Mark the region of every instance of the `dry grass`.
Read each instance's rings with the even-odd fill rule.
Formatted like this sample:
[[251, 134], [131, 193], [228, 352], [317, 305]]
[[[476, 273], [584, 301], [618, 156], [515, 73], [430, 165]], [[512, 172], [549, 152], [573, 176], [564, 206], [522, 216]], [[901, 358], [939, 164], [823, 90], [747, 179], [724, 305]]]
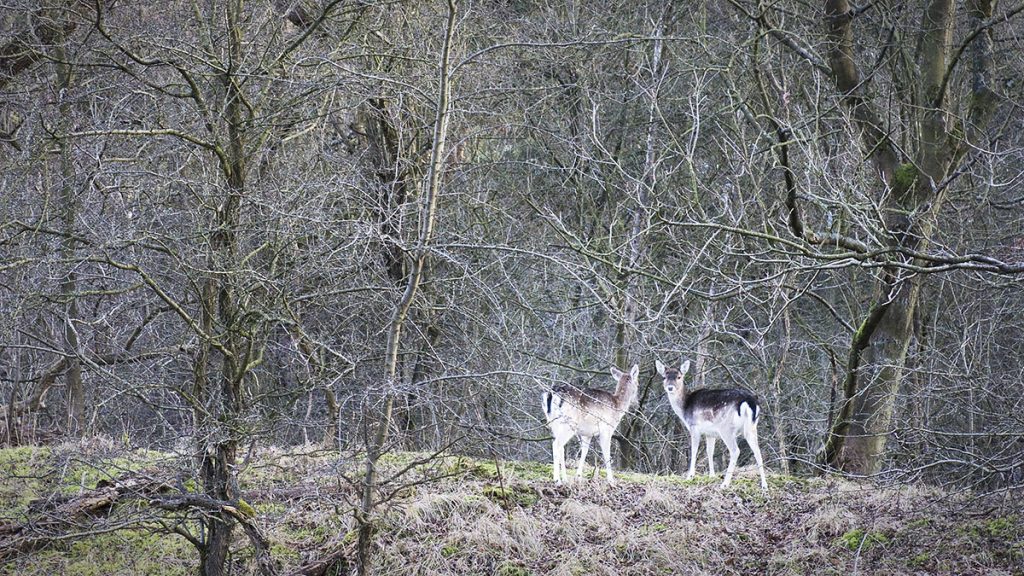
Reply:
[[[601, 479], [559, 488], [550, 482], [548, 466], [535, 463], [495, 463], [450, 457], [413, 472], [409, 479], [441, 478], [402, 490], [380, 510], [376, 547], [380, 574], [492, 574], [502, 576], [604, 574], [967, 574], [1024, 575], [1024, 527], [1021, 498], [971, 500], [969, 494], [950, 495], [929, 487], [882, 488], [835, 479], [799, 479], [771, 476], [769, 494], [761, 493], [753, 476], [742, 474], [731, 488], [722, 490], [706, 477], [687, 483], [676, 477], [620, 473], [620, 485], [611, 488]], [[273, 554], [284, 572], [334, 547], [355, 545], [351, 510], [355, 493], [337, 478], [346, 463], [331, 454], [302, 455], [283, 451], [264, 451], [249, 467], [242, 486], [273, 546]], [[101, 546], [107, 558], [134, 558], [143, 546], [150, 568], [164, 566], [169, 574], [193, 573], [195, 553], [179, 538], [127, 531], [125, 537], [85, 538], [0, 565], [0, 573], [47, 574], [86, 564], [77, 561], [94, 557]], [[134, 574], [139, 568], [116, 561], [102, 563], [103, 574]], [[250, 573], [244, 537], [239, 536], [235, 573]], [[34, 453], [18, 461], [20, 473], [47, 455]], [[418, 456], [397, 455], [391, 465], [397, 468]]]
[[[967, 495], [950, 495], [928, 487], [882, 488], [835, 479], [798, 480], [774, 477], [767, 497], [759, 491], [753, 478], [740, 480], [732, 489], [722, 490], [705, 479], [686, 484], [677, 478], [625, 474], [620, 486], [610, 487], [599, 480], [560, 488], [545, 480], [526, 481], [540, 495], [534, 503], [509, 509], [482, 506], [480, 498], [489, 483], [484, 479], [468, 477], [445, 480], [401, 506], [422, 520], [426, 517], [416, 511], [445, 501], [445, 509], [458, 511], [417, 524], [416, 532], [386, 531], [378, 543], [389, 570], [427, 574], [581, 575], [585, 574], [1024, 574], [1024, 517], [1013, 500], [986, 501], [983, 514], [973, 516], [967, 511], [980, 509]], [[467, 505], [473, 514], [460, 512]]]

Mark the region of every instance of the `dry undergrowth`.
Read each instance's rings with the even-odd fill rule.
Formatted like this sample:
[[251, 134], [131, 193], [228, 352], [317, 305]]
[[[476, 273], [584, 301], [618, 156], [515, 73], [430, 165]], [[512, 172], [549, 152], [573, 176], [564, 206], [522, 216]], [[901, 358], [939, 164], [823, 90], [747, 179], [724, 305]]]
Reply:
[[760, 492], [751, 473], [730, 489], [722, 490], [705, 480], [685, 483], [676, 478], [633, 476], [613, 488], [598, 480], [562, 488], [546, 480], [515, 480], [505, 488], [534, 492], [536, 499], [520, 504], [494, 503], [483, 497], [494, 480], [468, 477], [438, 483], [397, 508], [388, 519], [394, 529], [381, 532], [380, 544], [384, 573], [421, 574], [486, 574], [517, 575], [644, 574], [1024, 574], [1024, 518], [1009, 500], [974, 502], [966, 495], [950, 496], [934, 489], [914, 487], [881, 488], [834, 479], [797, 480], [774, 477], [767, 497]]
[[[620, 473], [617, 487], [596, 479], [560, 488], [550, 481], [548, 465], [537, 463], [499, 463], [449, 456], [416, 469], [399, 484], [378, 518], [376, 550], [380, 574], [494, 574], [502, 576], [606, 574], [969, 574], [1024, 575], [1024, 516], [1019, 497], [974, 499], [968, 494], [951, 495], [929, 487], [880, 487], [834, 479], [800, 479], [771, 475], [768, 495], [762, 494], [751, 471], [742, 471], [732, 488], [723, 490], [706, 477], [685, 483], [678, 477]], [[271, 544], [281, 575], [326, 553], [354, 543], [351, 509], [355, 492], [340, 478], [348, 463], [333, 453], [261, 452], [242, 473], [243, 490]], [[195, 572], [195, 552], [178, 537], [152, 531], [160, 526], [150, 521], [148, 530], [128, 528], [64, 540], [0, 566], [0, 574], [190, 574]], [[46, 474], [46, 482], [0, 482], [10, 500], [0, 503], [6, 521], [23, 517], [29, 499], [44, 496], [44, 487], [67, 491], [53, 467], [58, 452], [0, 452], [0, 463], [27, 478], [35, 467]], [[232, 574], [253, 573], [243, 537], [239, 535]], [[398, 454], [390, 464], [398, 470], [414, 458]], [[118, 522], [128, 512], [116, 511], [102, 522]], [[69, 470], [68, 481], [81, 485], [83, 475]]]

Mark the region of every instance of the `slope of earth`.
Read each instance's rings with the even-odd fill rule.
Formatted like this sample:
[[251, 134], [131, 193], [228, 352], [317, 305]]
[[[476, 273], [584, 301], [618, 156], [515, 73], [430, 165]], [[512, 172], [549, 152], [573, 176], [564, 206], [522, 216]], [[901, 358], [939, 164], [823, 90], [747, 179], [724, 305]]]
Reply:
[[[619, 473], [617, 486], [608, 486], [602, 478], [561, 487], [551, 483], [549, 465], [527, 462], [498, 462], [461, 457], [403, 453], [387, 457], [381, 478], [404, 472], [383, 487], [376, 525], [375, 554], [378, 574], [496, 574], [500, 576], [610, 574], [967, 574], [1024, 575], [1024, 514], [1019, 493], [984, 497], [921, 486], [883, 487], [831, 478], [805, 479], [772, 475], [768, 494], [761, 492], [752, 471], [742, 471], [732, 487], [722, 490], [713, 479]], [[51, 448], [0, 449], [0, 574], [195, 574], [198, 554], [177, 531], [195, 531], [194, 516], [153, 509], [147, 496], [124, 491], [117, 501], [72, 522], [46, 524], [81, 498], [92, 497], [126, 474], [162, 479], [161, 494], [196, 490], [186, 472], [191, 459], [178, 455], [67, 445]], [[358, 460], [327, 451], [265, 450], [249, 459], [240, 470], [243, 508], [266, 535], [278, 574], [289, 574], [330, 552], [351, 561], [356, 546], [352, 511], [358, 500]], [[239, 529], [230, 567], [231, 574], [256, 573], [249, 542]]]

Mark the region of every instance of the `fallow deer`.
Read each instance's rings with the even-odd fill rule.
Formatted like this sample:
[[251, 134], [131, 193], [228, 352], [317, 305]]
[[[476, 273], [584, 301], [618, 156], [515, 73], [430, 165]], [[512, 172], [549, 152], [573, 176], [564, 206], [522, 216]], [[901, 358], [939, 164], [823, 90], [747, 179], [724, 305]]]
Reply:
[[566, 386], [557, 386], [543, 395], [543, 405], [547, 423], [553, 435], [553, 475], [555, 482], [561, 483], [568, 480], [565, 468], [565, 445], [575, 436], [579, 437], [580, 453], [577, 469], [577, 478], [582, 477], [584, 463], [592, 438], [597, 435], [602, 450], [608, 483], [615, 484], [611, 466], [611, 442], [614, 431], [637, 396], [639, 372], [639, 365], [634, 365], [628, 374], [613, 366], [610, 373], [617, 383], [614, 393], [596, 389], [582, 389]]
[[767, 483], [757, 437], [757, 423], [760, 410], [756, 398], [751, 392], [741, 389], [701, 389], [688, 392], [682, 380], [691, 365], [688, 359], [678, 369], [665, 367], [659, 360], [655, 360], [657, 372], [663, 379], [663, 385], [673, 410], [690, 433], [690, 462], [686, 480], [694, 478], [697, 455], [701, 437], [706, 435], [706, 447], [709, 475], [714, 476], [714, 453], [716, 436], [723, 440], [729, 451], [729, 462], [722, 486], [727, 487], [731, 482], [739, 453], [737, 439], [741, 433], [752, 451], [758, 467], [762, 489], [767, 490]]

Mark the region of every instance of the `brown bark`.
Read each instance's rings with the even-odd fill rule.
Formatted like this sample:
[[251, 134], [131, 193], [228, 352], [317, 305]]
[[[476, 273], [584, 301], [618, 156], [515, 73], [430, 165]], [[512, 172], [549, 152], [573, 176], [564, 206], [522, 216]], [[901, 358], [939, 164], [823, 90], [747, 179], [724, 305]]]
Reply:
[[59, 43], [76, 28], [77, 22], [69, 18], [72, 12], [50, 7], [42, 7], [30, 15], [28, 28], [10, 39], [0, 47], [0, 90], [4, 89], [15, 76], [44, 59], [45, 55], [44, 48]]
[[[439, 96], [437, 101], [428, 177], [421, 199], [418, 240], [405, 290], [396, 306], [389, 325], [385, 350], [384, 382], [393, 382], [396, 378], [401, 335], [405, 321], [419, 288], [433, 236], [450, 117], [451, 77], [450, 62], [457, 10], [455, 0], [448, 0], [448, 13], [439, 68]], [[361, 503], [356, 515], [358, 526], [358, 557], [359, 573], [365, 576], [372, 571], [372, 557], [370, 551], [373, 529], [371, 518], [374, 509], [377, 479], [376, 465], [384, 447], [391, 423], [395, 397], [387, 391], [382, 412], [367, 438], [367, 456], [361, 491]]]
[[336, 449], [340, 448], [338, 429], [338, 421], [340, 417], [340, 407], [334, 392], [330, 387], [325, 387], [324, 389], [327, 412], [327, 425], [324, 433], [323, 444], [328, 447]]
[[[242, 97], [237, 81], [242, 49], [241, 26], [238, 20], [242, 11], [241, 0], [230, 0], [227, 11], [229, 68], [220, 77], [226, 97], [224, 117], [227, 131], [227, 149], [220, 162], [225, 182], [225, 197], [216, 210], [215, 227], [211, 235], [208, 269], [214, 272], [205, 279], [202, 291], [203, 305], [202, 315], [205, 333], [213, 335], [214, 318], [220, 333], [218, 351], [221, 359], [214, 383], [205, 375], [206, 367], [197, 367], [204, 377], [200, 384], [205, 411], [210, 415], [201, 414], [196, 429], [207, 436], [200, 466], [200, 478], [205, 496], [217, 501], [234, 502], [239, 498], [235, 468], [241, 433], [235, 423], [242, 410], [241, 384], [248, 371], [254, 344], [240, 325], [242, 320], [232, 274], [237, 266], [238, 250], [237, 231], [245, 188], [246, 159], [244, 147], [245, 130]], [[230, 511], [223, 510], [204, 519], [206, 538], [199, 550], [202, 575], [218, 576], [224, 573], [235, 520]], [[206, 343], [202, 361], [206, 360], [210, 343]]]
[[[928, 265], [901, 255], [926, 250], [934, 232], [936, 215], [942, 206], [948, 177], [962, 157], [963, 143], [950, 123], [953, 117], [947, 93], [955, 3], [951, 0], [931, 0], [926, 6], [920, 28], [918, 101], [926, 104], [918, 111], [915, 157], [896, 171], [878, 168], [887, 191], [882, 200], [882, 211], [898, 260], [885, 267], [875, 289], [874, 304], [852, 340], [844, 391], [844, 401], [828, 435], [821, 463], [849, 473], [868, 476], [880, 471], [896, 405], [896, 394], [903, 379], [922, 279], [909, 275], [896, 264]], [[854, 108], [867, 105], [860, 101], [850, 101], [848, 95], [855, 89], [856, 69], [852, 65], [851, 32], [848, 4], [831, 0], [825, 13], [829, 16], [833, 71], [845, 101]], [[974, 137], [984, 129], [993, 106], [989, 84], [991, 58], [983, 43], [974, 53], [974, 96], [969, 113]], [[855, 123], [861, 127], [861, 144], [866, 150], [889, 146], [854, 112]], [[991, 3], [973, 1], [968, 9], [978, 23], [991, 16]]]
[[829, 63], [837, 89], [843, 102], [849, 111], [856, 127], [861, 133], [861, 140], [883, 182], [889, 182], [898, 164], [898, 156], [877, 114], [864, 94], [859, 70], [856, 64], [853, 43], [853, 31], [852, 24], [854, 16], [851, 6], [846, 0], [827, 0], [825, 4], [825, 18], [828, 32], [827, 36], [829, 44]]
[[174, 489], [168, 482], [149, 477], [142, 474], [133, 474], [108, 482], [100, 482], [96, 488], [78, 496], [47, 500], [30, 503], [30, 520], [23, 523], [13, 522], [0, 524], [0, 564], [17, 555], [42, 548], [52, 543], [56, 537], [82, 528], [83, 523], [93, 519], [102, 519], [112, 507], [127, 498], [146, 498]]
[[[75, 174], [68, 137], [62, 135], [58, 141], [60, 167], [59, 171], [62, 215], [62, 228], [61, 257], [68, 269], [60, 285], [61, 297], [66, 301], [66, 312], [63, 319], [63, 344], [67, 362], [66, 378], [68, 397], [68, 423], [66, 433], [72, 436], [80, 436], [84, 433], [85, 417], [85, 395], [79, 351], [78, 333], [75, 325], [78, 320], [77, 278], [73, 261], [76, 240], [75, 231], [77, 216], [77, 200], [75, 186]], [[64, 48], [58, 45], [54, 50], [56, 73], [56, 90], [58, 94], [60, 119], [65, 133], [70, 131], [71, 123], [70, 91], [72, 79], [72, 69]]]
[[349, 553], [348, 547], [342, 545], [338, 545], [319, 558], [304, 565], [288, 573], [288, 576], [345, 576], [351, 572], [350, 563], [348, 559]]
[[[847, 390], [849, 423], [838, 449], [834, 451], [829, 464], [848, 473], [871, 475], [880, 471], [895, 408], [896, 395], [903, 378], [907, 353], [913, 334], [913, 320], [920, 289], [920, 279], [905, 276], [899, 269], [887, 268], [875, 293], [876, 308], [882, 314], [873, 330], [867, 334], [861, 358], [855, 360], [851, 351], [851, 374], [864, 366], [863, 380], [857, 388]], [[883, 206], [883, 213], [896, 247], [917, 250], [925, 246], [933, 228], [933, 222], [928, 214], [916, 215], [929, 202], [935, 210], [941, 202], [941, 185], [949, 169], [951, 153], [946, 124], [946, 111], [941, 108], [925, 108], [921, 113], [917, 158], [914, 163], [918, 175], [911, 184], [892, 182], [892, 192]], [[920, 62], [922, 101], [940, 104], [946, 100], [939, 94], [951, 44], [954, 5], [952, 0], [932, 0], [927, 6], [922, 22], [921, 58]]]
[[400, 227], [400, 211], [408, 200], [410, 188], [415, 186], [418, 176], [413, 163], [403, 167], [401, 138], [389, 115], [388, 102], [383, 98], [372, 98], [364, 105], [357, 128], [366, 138], [371, 161], [374, 165], [377, 180], [380, 186], [380, 193], [377, 216], [382, 245], [382, 264], [389, 280], [396, 286], [404, 285], [407, 273], [405, 255], [399, 241], [402, 231]]

